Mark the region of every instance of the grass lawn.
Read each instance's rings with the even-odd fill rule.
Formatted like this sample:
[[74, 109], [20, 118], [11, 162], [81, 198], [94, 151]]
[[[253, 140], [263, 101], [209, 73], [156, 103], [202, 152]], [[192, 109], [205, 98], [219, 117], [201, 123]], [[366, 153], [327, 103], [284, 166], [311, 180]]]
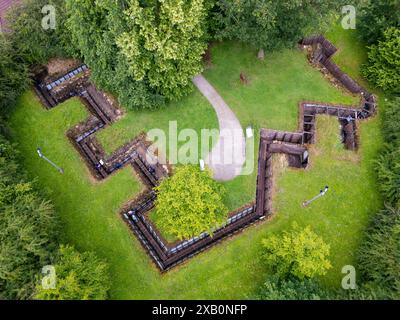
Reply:
[[[24, 164], [32, 177], [37, 177], [37, 184], [48, 193], [63, 224], [62, 239], [82, 250], [92, 250], [109, 262], [112, 281], [111, 299], [238, 299], [249, 297], [268, 276], [261, 262], [260, 240], [268, 235], [288, 229], [294, 221], [303, 226], [309, 225], [331, 245], [331, 260], [334, 267], [321, 280], [324, 285], [335, 288], [339, 287], [342, 275], [340, 271], [344, 264], [354, 264], [354, 254], [369, 218], [381, 205], [376, 186], [372, 161], [376, 155], [381, 140], [378, 117], [362, 123], [360, 127], [361, 145], [357, 153], [344, 150], [338, 139], [338, 123], [334, 118], [318, 117], [317, 145], [311, 147], [311, 166], [306, 170], [287, 169], [276, 157], [275, 162], [277, 169], [274, 202], [275, 214], [273, 219], [248, 229], [240, 235], [226, 241], [162, 276], [117, 214], [124, 202], [138, 194], [142, 188], [132, 169], [126, 168], [101, 183], [94, 183], [85, 165], [65, 136], [66, 130], [86, 117], [86, 112], [78, 100], [71, 100], [50, 111], [44, 110], [32, 92], [26, 92], [10, 121], [14, 141], [18, 143]], [[221, 43], [213, 48], [213, 67], [205, 72], [205, 76], [215, 87], [237, 115], [244, 127], [250, 124], [257, 130], [262, 127], [293, 131], [297, 129], [298, 102], [303, 99], [352, 104], [359, 100], [332, 88], [319, 72], [309, 67], [303, 53], [293, 50], [267, 55], [264, 62], [257, 61], [253, 51], [239, 44]], [[130, 112], [111, 128], [102, 131], [99, 136], [107, 151], [112, 151], [141, 131], [156, 128], [167, 128], [169, 120], [177, 120], [179, 128], [216, 128], [217, 122], [211, 107], [199, 93], [195, 92], [186, 99], [160, 110]], [[231, 209], [254, 199], [256, 171], [252, 175], [240, 177], [226, 184], [229, 194], [225, 202]], [[331, 188], [326, 197], [306, 209], [301, 208], [301, 202], [315, 195], [327, 183]], [[37, 156], [36, 149], [40, 145], [43, 153], [63, 167], [66, 173], [61, 175]], [[349, 41], [342, 41], [341, 53], [348, 56], [350, 52], [359, 50], [359, 44]], [[240, 85], [239, 74], [243, 71], [251, 80], [247, 86]], [[334, 34], [338, 40], [346, 30], [336, 30]], [[257, 154], [258, 134], [254, 153]]]

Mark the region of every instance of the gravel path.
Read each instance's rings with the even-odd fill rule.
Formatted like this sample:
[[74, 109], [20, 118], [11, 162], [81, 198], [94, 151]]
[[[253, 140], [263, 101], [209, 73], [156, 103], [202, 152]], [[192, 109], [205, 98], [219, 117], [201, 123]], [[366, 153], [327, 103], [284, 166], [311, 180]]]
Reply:
[[233, 179], [241, 173], [245, 160], [245, 155], [246, 147], [244, 133], [239, 121], [235, 115], [229, 107], [208, 81], [201, 75], [197, 75], [192, 80], [194, 84], [212, 105], [216, 112], [218, 118], [220, 133], [219, 139], [217, 143], [205, 159], [205, 163], [210, 167], [213, 172], [215, 179], [219, 181], [228, 181]]

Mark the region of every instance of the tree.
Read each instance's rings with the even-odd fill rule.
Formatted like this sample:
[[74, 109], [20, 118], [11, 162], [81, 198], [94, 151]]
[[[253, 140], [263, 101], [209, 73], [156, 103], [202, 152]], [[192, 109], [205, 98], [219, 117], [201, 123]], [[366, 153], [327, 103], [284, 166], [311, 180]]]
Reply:
[[379, 41], [377, 45], [372, 45], [368, 54], [368, 62], [363, 71], [364, 76], [375, 85], [390, 93], [400, 93], [400, 28], [389, 28], [384, 33], [384, 40]]
[[180, 239], [196, 236], [205, 231], [212, 233], [212, 229], [224, 222], [228, 212], [222, 201], [224, 190], [221, 185], [211, 178], [211, 173], [207, 171], [201, 172], [197, 166], [188, 165], [177, 168], [175, 173], [171, 178], [163, 180], [156, 190], [158, 194], [156, 202], [156, 209], [160, 227], [170, 234], [176, 236]]
[[382, 195], [386, 202], [391, 205], [396, 206], [400, 206], [400, 146], [386, 145], [384, 150], [379, 156], [375, 163], [376, 163], [377, 173], [377, 178]]
[[117, 38], [128, 29], [128, 24], [127, 17], [124, 13], [129, 1], [125, 0], [106, 0], [102, 1], [84, 0], [67, 0], [66, 5], [68, 15], [68, 19], [66, 24], [67, 28], [71, 34], [73, 43], [77, 46], [84, 60], [91, 69], [91, 80], [101, 89], [111, 92], [116, 95], [121, 105], [129, 109], [154, 108], [164, 104], [165, 100], [163, 96], [155, 92], [149, 85], [147, 78], [137, 82], [129, 70], [129, 66], [126, 58], [116, 44]]
[[[78, 53], [71, 40], [70, 33], [65, 29], [66, 15], [65, 0], [23, 0], [22, 5], [14, 8], [10, 13], [7, 19], [9, 23], [11, 31], [10, 35], [13, 45], [14, 50], [23, 58], [23, 62], [29, 66], [36, 64], [45, 64], [50, 58], [57, 57], [64, 57], [77, 56]], [[42, 25], [42, 20], [45, 16], [42, 12], [42, 8], [46, 5], [52, 5], [55, 9], [55, 18], [56, 24], [55, 28], [44, 29]]]
[[400, 97], [394, 97], [388, 101], [385, 105], [385, 109], [383, 111], [383, 120], [382, 129], [384, 138], [386, 143], [397, 146], [400, 146]]
[[202, 56], [206, 48], [205, 35], [207, 11], [207, 1], [201, 0], [174, 0], [150, 1], [151, 5], [143, 5], [139, 0], [134, 0], [129, 3], [129, 8], [125, 11], [129, 22], [128, 29], [118, 37], [117, 44], [128, 61], [129, 69], [137, 81], [148, 79], [150, 86], [162, 95], [170, 99], [179, 99], [190, 91], [190, 78], [202, 71]]
[[269, 51], [285, 47], [293, 47], [304, 35], [316, 29], [322, 20], [332, 8], [336, 7], [335, 3], [331, 1], [311, 0], [273, 0], [269, 1], [243, 0], [232, 1], [226, 0], [219, 0], [217, 4], [218, 8], [214, 15], [216, 28], [216, 39], [235, 39], [250, 44], [256, 48]]
[[21, 62], [21, 57], [14, 51], [10, 40], [0, 34], [0, 116], [6, 116], [8, 112], [14, 105], [17, 99], [22, 93], [22, 92], [28, 88], [29, 81], [28, 80], [28, 68], [25, 64]]
[[366, 235], [358, 254], [358, 263], [362, 278], [366, 282], [366, 286], [373, 290], [374, 292], [378, 292], [378, 296], [388, 299], [400, 299], [400, 208], [395, 208], [387, 207], [376, 214], [366, 233]]
[[275, 275], [270, 277], [259, 289], [255, 298], [259, 300], [315, 300], [328, 299], [333, 294], [323, 290], [315, 280], [309, 279], [302, 280], [296, 279], [281, 279]]
[[365, 6], [360, 11], [357, 22], [357, 29], [362, 39], [369, 45], [375, 44], [384, 37], [384, 31], [391, 27], [400, 28], [400, 3], [398, 0], [372, 1], [367, 2]]
[[107, 298], [107, 293], [110, 286], [110, 282], [107, 264], [97, 258], [95, 254], [91, 252], [78, 253], [72, 246], [60, 246], [55, 264], [56, 284], [56, 289], [47, 289], [42, 287], [40, 279], [38, 282], [35, 297], [36, 299], [45, 300], [103, 300]]
[[282, 278], [293, 276], [300, 279], [307, 278], [311, 278], [317, 275], [324, 275], [331, 265], [328, 259], [330, 249], [329, 245], [325, 244], [322, 238], [314, 233], [309, 226], [300, 231], [298, 225], [294, 225], [290, 233], [286, 231], [279, 237], [274, 235], [262, 240], [265, 261], [272, 271]]
[[30, 297], [34, 288], [35, 275], [46, 265], [50, 262], [51, 255], [54, 250], [57, 233], [55, 216], [51, 204], [40, 197], [33, 189], [33, 184], [27, 181], [22, 169], [16, 162], [17, 153], [14, 145], [10, 144], [7, 140], [0, 136], [0, 237], [1, 241], [0, 252], [0, 299], [26, 299]]

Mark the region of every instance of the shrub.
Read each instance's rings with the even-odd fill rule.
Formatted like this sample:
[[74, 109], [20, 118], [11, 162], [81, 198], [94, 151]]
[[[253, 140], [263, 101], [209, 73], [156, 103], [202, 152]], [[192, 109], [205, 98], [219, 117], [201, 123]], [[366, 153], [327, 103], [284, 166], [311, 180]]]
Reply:
[[400, 299], [400, 209], [387, 207], [380, 211], [375, 217], [366, 233], [366, 237], [363, 242], [358, 254], [359, 267], [363, 280], [367, 282], [366, 286], [372, 291], [377, 293], [380, 298], [391, 298]]
[[44, 289], [41, 285], [41, 281], [37, 284], [36, 299], [47, 300], [103, 300], [107, 298], [107, 293], [109, 289], [110, 283], [107, 264], [97, 258], [95, 254], [91, 252], [78, 253], [72, 246], [60, 246], [55, 264], [56, 282], [56, 289]]
[[309, 279], [302, 280], [296, 279], [281, 279], [277, 276], [273, 276], [267, 280], [259, 290], [255, 298], [261, 300], [315, 300], [328, 299], [330, 295], [327, 291], [323, 290], [315, 280]]
[[322, 238], [315, 234], [309, 226], [301, 230], [297, 225], [293, 225], [291, 233], [286, 231], [278, 237], [274, 235], [262, 240], [265, 261], [272, 272], [283, 278], [293, 276], [300, 279], [311, 278], [317, 275], [324, 275], [331, 265], [328, 259], [330, 249], [329, 245], [325, 244]]
[[377, 178], [382, 195], [385, 201], [389, 204], [395, 206], [400, 206], [400, 146], [391, 145], [387, 145], [382, 153], [376, 161], [377, 174]]
[[50, 261], [50, 257], [55, 248], [56, 234], [56, 222], [51, 204], [41, 198], [38, 194], [34, 192], [32, 184], [26, 181], [21, 168], [17, 163], [15, 147], [2, 137], [0, 137], [0, 237], [1, 241], [0, 252], [0, 298], [7, 299], [25, 299], [31, 297], [34, 287], [35, 276], [40, 269]]
[[400, 97], [393, 97], [386, 105], [383, 114], [383, 122], [382, 129], [385, 141], [389, 144], [391, 144], [399, 146], [400, 144]]
[[390, 93], [400, 93], [400, 28], [389, 28], [384, 33], [384, 39], [376, 45], [372, 45], [368, 54], [368, 63], [364, 66], [363, 73], [365, 77], [375, 85]]
[[384, 31], [391, 27], [395, 27], [400, 28], [400, 2], [397, 0], [387, 0], [381, 1], [371, 0], [362, 8], [357, 21], [357, 29], [362, 39], [369, 45], [377, 43], [383, 36]]
[[163, 180], [157, 189], [158, 195], [156, 202], [156, 212], [159, 222], [159, 226], [169, 234], [175, 235], [180, 239], [196, 236], [203, 232], [207, 231], [212, 233], [212, 229], [226, 220], [227, 210], [222, 201], [222, 196], [224, 192], [222, 186], [212, 179], [210, 172], [206, 171], [202, 172], [198, 167], [192, 165], [182, 166], [177, 168], [175, 173], [171, 178]]

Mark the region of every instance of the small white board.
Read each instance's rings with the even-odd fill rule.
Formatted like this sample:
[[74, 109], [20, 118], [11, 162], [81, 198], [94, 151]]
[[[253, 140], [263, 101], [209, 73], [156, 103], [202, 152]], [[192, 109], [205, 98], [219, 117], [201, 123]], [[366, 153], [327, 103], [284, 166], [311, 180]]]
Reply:
[[200, 159], [199, 162], [200, 166], [200, 170], [203, 171], [205, 170], [205, 163], [203, 159]]
[[246, 128], [246, 137], [248, 138], [252, 138], [254, 134], [253, 135], [253, 130], [251, 126], [250, 126]]

